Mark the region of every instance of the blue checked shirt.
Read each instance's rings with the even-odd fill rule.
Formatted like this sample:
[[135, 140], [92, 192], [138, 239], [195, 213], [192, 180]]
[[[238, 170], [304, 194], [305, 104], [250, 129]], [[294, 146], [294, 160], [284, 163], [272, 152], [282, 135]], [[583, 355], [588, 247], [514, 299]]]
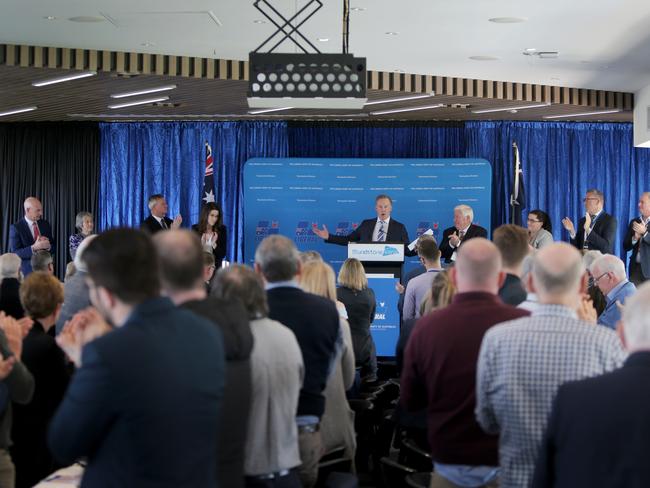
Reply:
[[559, 386], [565, 382], [602, 374], [620, 367], [626, 356], [619, 339], [613, 331], [605, 327], [589, 324], [578, 319], [574, 311], [559, 305], [541, 305], [531, 316], [499, 324], [489, 330], [482, 340], [477, 370], [477, 400], [476, 413], [477, 421], [487, 433], [500, 434], [499, 455], [501, 471], [500, 488], [518, 488], [530, 486], [537, 455], [555, 394]]

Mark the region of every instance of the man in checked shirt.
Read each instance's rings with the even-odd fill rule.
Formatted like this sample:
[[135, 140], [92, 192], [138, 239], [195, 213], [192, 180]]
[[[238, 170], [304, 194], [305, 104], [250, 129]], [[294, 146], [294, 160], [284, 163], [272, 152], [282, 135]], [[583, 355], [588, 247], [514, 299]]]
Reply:
[[618, 337], [611, 329], [581, 321], [576, 313], [587, 286], [587, 277], [578, 250], [565, 243], [555, 243], [539, 251], [534, 258], [533, 268], [528, 284], [539, 299], [540, 307], [531, 316], [498, 324], [487, 332], [482, 343], [478, 361], [476, 415], [478, 422], [487, 433], [499, 434], [500, 488], [525, 487], [530, 485], [540, 444], [554, 397], [559, 386], [565, 382], [598, 375], [621, 366], [626, 356]]

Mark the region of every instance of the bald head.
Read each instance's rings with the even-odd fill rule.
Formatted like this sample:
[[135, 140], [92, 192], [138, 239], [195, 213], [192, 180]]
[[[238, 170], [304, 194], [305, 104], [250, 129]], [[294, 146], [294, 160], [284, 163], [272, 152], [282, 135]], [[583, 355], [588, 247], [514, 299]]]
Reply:
[[585, 274], [585, 270], [580, 253], [571, 245], [564, 243], [554, 243], [543, 248], [535, 255], [532, 272], [533, 284], [541, 302], [563, 304], [576, 301], [579, 297], [582, 282]]
[[464, 243], [459, 249], [454, 269], [455, 281], [458, 292], [482, 291], [486, 291], [497, 294], [500, 284], [500, 271], [502, 263], [500, 253], [496, 246], [491, 242], [483, 238], [474, 238]]
[[40, 201], [35, 197], [28, 197], [24, 202], [24, 207], [25, 215], [29, 220], [34, 221], [39, 220], [42, 216], [42, 205]]
[[153, 240], [159, 257], [160, 275], [163, 290], [168, 294], [183, 292], [203, 287], [203, 250], [198, 236], [189, 230], [172, 230], [167, 232], [161, 232], [154, 235]]

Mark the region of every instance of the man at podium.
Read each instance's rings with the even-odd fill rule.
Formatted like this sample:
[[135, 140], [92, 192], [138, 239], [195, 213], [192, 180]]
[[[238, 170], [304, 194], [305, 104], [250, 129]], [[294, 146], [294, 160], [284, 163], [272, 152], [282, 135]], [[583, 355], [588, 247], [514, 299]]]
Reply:
[[[338, 236], [330, 234], [325, 224], [321, 230], [315, 223], [312, 227], [313, 232], [328, 243], [332, 243], [340, 245], [346, 245], [350, 242], [359, 242], [363, 243], [378, 242], [401, 243], [407, 246], [410, 242], [406, 228], [403, 224], [391, 218], [392, 204], [392, 200], [389, 195], [382, 194], [377, 196], [375, 202], [376, 218], [364, 220], [354, 231], [346, 236]], [[408, 250], [405, 246], [405, 255], [410, 256], [415, 256], [417, 252]]]

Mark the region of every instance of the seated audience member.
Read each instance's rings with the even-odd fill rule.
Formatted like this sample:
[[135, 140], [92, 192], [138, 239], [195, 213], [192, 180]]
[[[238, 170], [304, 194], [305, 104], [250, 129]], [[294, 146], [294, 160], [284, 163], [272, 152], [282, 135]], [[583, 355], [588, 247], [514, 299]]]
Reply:
[[360, 374], [363, 381], [375, 381], [377, 377], [377, 364], [375, 343], [370, 333], [370, 326], [374, 318], [376, 307], [376, 298], [373, 290], [368, 287], [368, 282], [362, 264], [356, 259], [350, 258], [345, 260], [339, 271], [338, 278], [339, 288], [337, 288], [337, 297], [345, 306], [348, 316], [354, 349], [354, 354], [356, 362], [356, 366], [361, 368]]
[[182, 217], [178, 214], [173, 221], [166, 216], [168, 209], [167, 203], [163, 195], [159, 194], [154, 194], [149, 197], [148, 202], [148, 207], [150, 211], [150, 215], [141, 223], [141, 229], [152, 234], [163, 230], [176, 229], [180, 228], [182, 221]]
[[536, 209], [529, 212], [527, 220], [528, 240], [529, 245], [534, 249], [540, 249], [553, 242], [552, 230], [550, 218], [546, 212]]
[[555, 399], [537, 461], [533, 483], [534, 488], [557, 487], [614, 487], [650, 486], [650, 472], [646, 456], [650, 446], [650, 425], [645, 419], [650, 409], [650, 286], [644, 284], [635, 295], [628, 300], [623, 312], [622, 324], [618, 331], [624, 346], [630, 353], [622, 368], [600, 376], [563, 384], [559, 389]]
[[595, 250], [585, 251], [582, 259], [583, 265], [587, 271], [588, 277], [588, 284], [587, 295], [591, 300], [598, 316], [602, 314], [606, 306], [606, 298], [598, 286], [594, 282], [594, 278], [591, 273], [590, 268], [592, 263], [597, 259], [603, 256], [602, 252]]
[[77, 367], [61, 404], [49, 426], [48, 444], [56, 461], [67, 465], [82, 457], [87, 459], [81, 487], [121, 486], [140, 487], [216, 486], [216, 438], [224, 379], [224, 355], [221, 334], [212, 323], [184, 309], [176, 308], [168, 298], [161, 297], [157, 254], [149, 236], [141, 231], [121, 228], [109, 230], [96, 237], [83, 252], [91, 300], [94, 306], [75, 315], [56, 340]]
[[454, 220], [454, 226], [448, 228], [443, 231], [443, 237], [439, 245], [442, 256], [447, 264], [454, 262], [456, 258], [457, 252], [461, 244], [473, 238], [480, 237], [487, 238], [487, 229], [473, 223], [474, 214], [472, 208], [467, 205], [459, 205], [454, 208], [453, 222]]
[[624, 304], [627, 298], [636, 292], [636, 288], [634, 284], [627, 280], [625, 265], [621, 259], [613, 255], [608, 254], [599, 258], [592, 263], [590, 270], [594, 283], [602, 292], [606, 299], [606, 305], [604, 311], [598, 318], [598, 324], [606, 326], [614, 330], [621, 315], [619, 307]]
[[88, 275], [86, 263], [83, 260], [83, 252], [97, 235], [90, 235], [80, 243], [75, 254], [74, 267], [75, 265], [75, 273], [67, 278], [64, 283], [64, 302], [55, 327], [56, 336], [60, 333], [65, 323], [72, 318], [75, 314], [91, 305], [88, 286], [86, 280]]
[[91, 213], [86, 211], [82, 211], [77, 214], [75, 220], [75, 227], [77, 232], [69, 236], [69, 254], [74, 261], [77, 249], [84, 239], [93, 233], [94, 225], [93, 217]]
[[322, 451], [320, 428], [319, 423], [325, 408], [325, 399], [323, 393], [329, 373], [333, 367], [341, 340], [339, 318], [335, 304], [330, 300], [305, 292], [299, 287], [298, 280], [301, 269], [298, 251], [292, 241], [282, 235], [274, 235], [264, 239], [257, 248], [255, 255], [255, 270], [265, 281], [270, 318], [278, 321], [290, 328], [295, 335], [302, 352], [305, 369], [305, 376], [300, 395], [296, 420], [298, 425], [300, 454], [302, 462], [299, 472], [301, 482], [305, 488], [312, 487], [317, 482], [318, 464]]
[[576, 313], [587, 285], [587, 277], [578, 251], [567, 243], [554, 243], [543, 248], [535, 254], [532, 275], [532, 291], [537, 294], [540, 306], [528, 317], [495, 325], [484, 336], [478, 361], [476, 414], [478, 422], [487, 433], [499, 434], [500, 488], [530, 486], [536, 458], [553, 399], [558, 387], [565, 382], [604, 373], [620, 367], [625, 357], [620, 341], [614, 332], [604, 327], [596, 327], [579, 319]]
[[298, 430], [296, 415], [299, 408], [299, 397], [304, 376], [303, 360], [300, 347], [293, 332], [282, 324], [269, 318], [267, 300], [261, 278], [250, 268], [237, 264], [218, 271], [212, 294], [223, 301], [242, 300], [249, 317], [254, 343], [250, 359], [252, 377], [252, 395], [248, 420], [244, 468], [246, 488], [263, 488], [271, 486], [297, 488], [301, 486], [297, 470], [301, 463], [298, 440]]
[[14, 405], [11, 454], [16, 470], [16, 488], [30, 488], [61, 466], [55, 464], [47, 446], [47, 427], [64, 395], [70, 376], [65, 356], [48, 331], [54, 326], [63, 302], [63, 285], [53, 276], [43, 271], [34, 270], [22, 283], [20, 293], [21, 301], [27, 314], [35, 321], [23, 342], [22, 361], [34, 377], [35, 388], [32, 400], [28, 405]]
[[213, 254], [208, 252], [203, 252], [202, 256], [203, 260], [203, 276], [204, 286], [208, 295], [211, 287], [211, 283], [215, 274], [216, 268], [215, 263], [215, 259]]
[[34, 253], [31, 258], [31, 263], [32, 271], [38, 271], [43, 272], [54, 275], [54, 265], [52, 256], [49, 251], [41, 250]]
[[214, 202], [208, 202], [202, 206], [198, 223], [191, 226], [191, 228], [200, 238], [203, 250], [212, 254], [214, 259], [215, 267], [220, 269], [227, 253], [227, 229], [223, 222], [223, 213], [220, 205]]
[[430, 239], [419, 243], [418, 248], [418, 255], [422, 264], [427, 271], [409, 280], [406, 289], [404, 297], [403, 320], [420, 317], [420, 305], [424, 296], [431, 288], [431, 284], [436, 274], [442, 270], [440, 262], [440, 258], [441, 254], [434, 240]]
[[497, 294], [503, 278], [500, 253], [494, 244], [483, 238], [476, 238], [464, 244], [458, 252], [455, 266], [449, 270], [450, 276], [458, 291], [449, 306], [432, 312], [420, 319], [407, 344], [401, 378], [401, 401], [407, 410], [427, 409], [428, 435], [434, 470], [431, 487], [464, 486], [494, 486], [498, 472], [498, 437], [484, 433], [476, 422], [474, 415], [476, 392], [476, 364], [482, 337], [495, 323], [528, 315], [527, 311], [502, 303]]
[[[346, 318], [340, 315], [340, 322], [342, 342], [340, 351], [338, 351], [334, 370], [329, 377], [324, 391], [325, 399], [325, 411], [321, 420], [321, 429], [323, 452], [325, 454], [337, 448], [345, 447], [346, 458], [355, 460], [356, 440], [354, 425], [354, 413], [347, 402], [346, 393], [354, 384], [355, 376], [355, 361], [350, 328]], [[304, 291], [318, 295], [337, 303], [335, 276], [333, 269], [325, 262], [311, 261], [303, 266], [300, 276], [300, 285]]]
[[207, 296], [204, 280], [203, 259], [206, 254], [214, 260], [212, 253], [204, 253], [198, 236], [188, 230], [173, 230], [156, 234], [153, 239], [158, 254], [162, 293], [171, 299], [174, 304], [187, 309], [209, 320], [222, 332], [226, 362], [224, 396], [220, 412], [217, 439], [217, 486], [238, 488], [244, 486], [244, 452], [251, 394], [251, 381], [250, 356], [253, 345], [253, 340], [246, 311], [239, 300], [225, 300]]
[[21, 267], [21, 260], [18, 255], [11, 253], [7, 253], [0, 256], [0, 312], [6, 313], [7, 315], [16, 319], [20, 319], [24, 317], [24, 313], [19, 295], [20, 283], [22, 278]]
[[505, 274], [505, 281], [502, 285], [499, 291], [499, 296], [503, 302], [515, 306], [526, 300], [527, 293], [521, 280], [522, 263], [529, 251], [526, 229], [512, 224], [507, 224], [499, 227], [494, 232], [493, 237], [493, 241], [501, 253], [502, 263], [502, 270]]

